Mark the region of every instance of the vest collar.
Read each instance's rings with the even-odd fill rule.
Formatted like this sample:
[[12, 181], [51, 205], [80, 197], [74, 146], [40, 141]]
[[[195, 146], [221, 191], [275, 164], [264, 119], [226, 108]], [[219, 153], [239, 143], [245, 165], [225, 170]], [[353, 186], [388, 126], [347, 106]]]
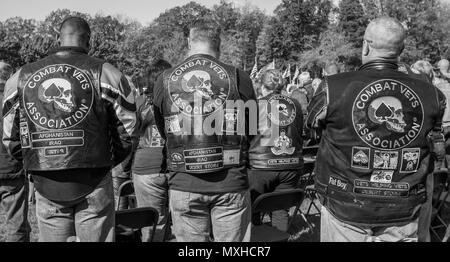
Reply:
[[359, 68], [359, 71], [378, 70], [384, 70], [388, 69], [393, 70], [398, 70], [399, 67], [397, 63], [392, 61], [380, 60], [376, 60], [367, 63], [363, 65]]
[[50, 51], [50, 54], [55, 54], [59, 52], [68, 52], [79, 53], [88, 54], [88, 50], [84, 48], [80, 47], [72, 46], [63, 46], [54, 49]]

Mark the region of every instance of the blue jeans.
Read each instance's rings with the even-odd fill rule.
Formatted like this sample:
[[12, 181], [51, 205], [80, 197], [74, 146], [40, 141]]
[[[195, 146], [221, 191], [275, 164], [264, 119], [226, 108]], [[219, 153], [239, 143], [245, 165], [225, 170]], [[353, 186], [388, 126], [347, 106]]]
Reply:
[[248, 191], [236, 193], [206, 194], [201, 194], [171, 190], [170, 189], [169, 194], [170, 208], [172, 216], [174, 233], [178, 242], [206, 242], [210, 241], [210, 234], [212, 231], [215, 242], [249, 242], [251, 233], [251, 210], [250, 195]]
[[114, 201], [112, 179], [110, 175], [107, 175], [92, 193], [78, 200], [69, 202], [55, 202], [45, 198], [36, 191], [36, 213], [39, 230], [39, 242], [66, 242], [70, 238], [76, 237], [82, 242], [112, 242], [114, 239], [114, 226], [115, 222]]
[[8, 179], [0, 180], [0, 207], [5, 211], [6, 215], [5, 227], [6, 231], [6, 242], [29, 242], [31, 229], [28, 220], [28, 182], [25, 176], [14, 179]]
[[[133, 180], [135, 191], [137, 203], [138, 207], [153, 207], [158, 211], [159, 215], [159, 219], [156, 231], [154, 238], [154, 241], [162, 241], [164, 235], [163, 228], [167, 221], [168, 205], [168, 192], [169, 188], [168, 183], [168, 179], [166, 174], [151, 174], [145, 175], [133, 174]], [[143, 242], [149, 242], [151, 237], [150, 233], [151, 233], [152, 228], [148, 227], [149, 228], [143, 228], [142, 231]]]
[[[119, 189], [122, 184], [130, 180], [131, 179], [130, 174], [124, 171], [123, 170], [122, 165], [117, 166], [111, 170], [112, 179], [114, 192], [114, 199], [115, 203], [114, 206], [117, 207], [117, 204], [119, 200]], [[129, 207], [129, 203], [127, 198], [122, 198], [120, 199], [120, 203], [118, 206], [118, 210], [122, 210], [130, 208]]]
[[322, 206], [321, 213], [321, 242], [418, 242], [418, 237], [417, 233], [418, 229], [418, 219], [409, 223], [396, 226], [386, 227], [358, 227], [339, 220], [330, 213], [326, 208]]

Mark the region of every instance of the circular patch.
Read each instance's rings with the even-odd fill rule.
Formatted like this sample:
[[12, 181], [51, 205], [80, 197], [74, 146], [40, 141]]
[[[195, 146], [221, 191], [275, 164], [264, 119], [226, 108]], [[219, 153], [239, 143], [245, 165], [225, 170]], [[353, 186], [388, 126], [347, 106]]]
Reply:
[[354, 102], [352, 113], [354, 129], [360, 138], [370, 147], [384, 150], [391, 149], [400, 149], [405, 147], [412, 143], [419, 135], [422, 129], [424, 114], [422, 102], [419, 97], [411, 88], [396, 80], [379, 80], [365, 87], [359, 94]]
[[293, 123], [296, 117], [296, 108], [294, 102], [289, 98], [283, 95], [278, 94], [269, 98], [268, 103], [268, 114], [270, 121], [276, 125], [283, 127], [287, 126]]
[[222, 108], [230, 93], [230, 80], [227, 71], [222, 67], [216, 63], [206, 58], [199, 58], [188, 61], [182, 64], [174, 70], [170, 77], [168, 86], [170, 97], [174, 105], [182, 112], [188, 115], [208, 115]]
[[64, 130], [76, 126], [85, 119], [92, 107], [94, 95], [92, 82], [89, 77], [81, 70], [73, 66], [65, 64], [58, 64], [56, 65], [51, 65], [41, 69], [32, 75], [28, 80], [24, 88], [23, 94], [23, 103], [28, 117], [35, 125], [47, 130]]

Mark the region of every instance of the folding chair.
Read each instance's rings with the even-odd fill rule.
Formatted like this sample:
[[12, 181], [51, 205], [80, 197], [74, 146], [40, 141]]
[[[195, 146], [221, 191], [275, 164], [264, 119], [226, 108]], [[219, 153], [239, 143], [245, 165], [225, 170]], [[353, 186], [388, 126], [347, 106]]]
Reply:
[[[295, 206], [295, 210], [290, 222], [289, 223], [288, 228], [290, 227], [296, 216], [304, 199], [305, 195], [303, 189], [295, 189], [281, 192], [266, 193], [259, 196], [255, 201], [252, 208], [252, 213], [260, 213], [263, 215], [274, 211], [290, 209], [290, 208]], [[281, 231], [273, 227], [263, 224], [263, 225], [252, 226], [251, 242], [287, 242], [290, 236], [287, 232]]]
[[[444, 185], [439, 189], [438, 193], [434, 195], [433, 199], [434, 203], [433, 206], [432, 221], [432, 225], [430, 228], [431, 232], [440, 240], [443, 242], [447, 242], [450, 236], [450, 221], [446, 222], [443, 215], [444, 207], [450, 203], [450, 179], [449, 174], [444, 174], [447, 176]], [[444, 236], [443, 235], [442, 239], [437, 231], [442, 228], [446, 229]]]
[[142, 236], [141, 229], [145, 227], [152, 227], [151, 237], [150, 242], [152, 242], [156, 231], [156, 227], [158, 222], [159, 216], [158, 212], [155, 208], [147, 207], [145, 208], [136, 208], [116, 211], [115, 216], [116, 223], [115, 230], [116, 242], [142, 242], [141, 238]]
[[118, 198], [119, 198], [117, 202], [116, 210], [119, 210], [120, 206], [120, 203], [123, 198], [127, 198], [128, 200], [128, 206], [129, 208], [133, 208], [137, 207], [137, 205], [135, 195], [134, 186], [132, 181], [127, 181], [120, 186], [118, 192]]

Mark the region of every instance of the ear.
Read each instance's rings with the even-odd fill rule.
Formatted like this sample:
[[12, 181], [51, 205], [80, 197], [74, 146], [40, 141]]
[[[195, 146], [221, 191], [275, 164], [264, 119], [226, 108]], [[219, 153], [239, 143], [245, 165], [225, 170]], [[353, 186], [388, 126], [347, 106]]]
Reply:
[[189, 37], [187, 37], [188, 49], [191, 49], [191, 41]]
[[368, 42], [364, 40], [363, 43], [362, 52], [363, 56], [368, 56], [370, 52], [370, 47], [368, 43], [366, 43]]

